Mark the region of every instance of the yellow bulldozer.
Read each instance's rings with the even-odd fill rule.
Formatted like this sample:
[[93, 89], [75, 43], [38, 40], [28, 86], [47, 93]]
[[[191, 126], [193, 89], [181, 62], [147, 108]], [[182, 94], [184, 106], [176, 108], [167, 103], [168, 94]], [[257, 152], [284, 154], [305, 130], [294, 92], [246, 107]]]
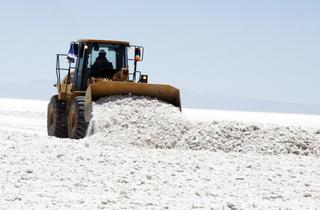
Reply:
[[[51, 97], [48, 107], [47, 116], [47, 129], [48, 135], [63, 138], [79, 139], [85, 137], [92, 114], [92, 102], [102, 97], [106, 97], [116, 95], [132, 95], [153, 97], [173, 105], [181, 109], [180, 95], [179, 90], [169, 85], [159, 84], [148, 84], [148, 76], [137, 70], [137, 63], [143, 60], [144, 48], [141, 46], [130, 45], [129, 42], [123, 41], [83, 39], [71, 43], [68, 54], [57, 54], [56, 63], [56, 70], [57, 82], [54, 86], [57, 88], [58, 94]], [[132, 61], [133, 71], [129, 71], [129, 61]], [[64, 56], [65, 65], [63, 66], [61, 61]]]

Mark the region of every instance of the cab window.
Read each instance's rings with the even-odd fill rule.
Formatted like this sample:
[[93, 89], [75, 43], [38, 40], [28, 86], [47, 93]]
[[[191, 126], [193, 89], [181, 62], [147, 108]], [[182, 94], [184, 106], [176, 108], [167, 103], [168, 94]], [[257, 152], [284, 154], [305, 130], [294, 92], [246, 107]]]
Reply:
[[119, 45], [109, 44], [93, 44], [91, 49], [88, 55], [88, 61], [87, 68], [91, 68], [92, 66], [95, 62], [98, 56], [100, 51], [104, 50], [106, 53], [106, 57], [109, 62], [111, 62], [114, 70], [120, 70], [123, 66], [122, 59], [123, 61], [122, 50]]

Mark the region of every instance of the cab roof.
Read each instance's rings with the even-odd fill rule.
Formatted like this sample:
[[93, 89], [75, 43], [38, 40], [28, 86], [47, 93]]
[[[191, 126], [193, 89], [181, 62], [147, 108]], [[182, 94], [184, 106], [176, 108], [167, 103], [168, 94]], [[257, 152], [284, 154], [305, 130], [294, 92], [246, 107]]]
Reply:
[[129, 45], [129, 42], [125, 41], [108, 40], [103, 40], [91, 39], [79, 39], [78, 42], [81, 43], [101, 43], [116, 44]]

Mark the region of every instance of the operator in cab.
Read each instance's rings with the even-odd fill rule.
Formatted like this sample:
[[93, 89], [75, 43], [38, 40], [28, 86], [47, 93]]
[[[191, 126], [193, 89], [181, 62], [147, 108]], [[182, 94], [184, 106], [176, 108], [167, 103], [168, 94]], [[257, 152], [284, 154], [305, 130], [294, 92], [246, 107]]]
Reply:
[[96, 77], [101, 77], [105, 78], [112, 79], [113, 76], [115, 72], [114, 72], [112, 63], [108, 61], [106, 56], [106, 52], [105, 50], [101, 50], [100, 49], [99, 54], [94, 63], [91, 67], [91, 76]]

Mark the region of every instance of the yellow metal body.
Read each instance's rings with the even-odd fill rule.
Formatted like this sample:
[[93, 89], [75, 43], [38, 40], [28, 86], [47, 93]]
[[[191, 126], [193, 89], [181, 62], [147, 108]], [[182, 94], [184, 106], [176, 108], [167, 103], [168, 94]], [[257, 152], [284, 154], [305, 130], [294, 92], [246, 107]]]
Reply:
[[114, 44], [120, 44], [129, 46], [129, 42], [125, 41], [111, 40], [107, 40], [91, 39], [79, 39], [78, 42], [87, 43], [99, 43]]
[[[118, 80], [122, 79], [122, 81], [118, 81], [98, 78], [92, 78], [89, 83], [88, 87], [86, 91], [73, 91], [72, 83], [70, 84], [64, 83], [57, 86], [58, 90], [58, 96], [60, 100], [67, 101], [68, 105], [76, 96], [85, 96], [85, 117], [86, 121], [90, 121], [92, 110], [92, 102], [102, 97], [106, 97], [116, 95], [130, 95], [145, 96], [158, 99], [173, 105], [177, 107], [181, 110], [180, 93], [178, 89], [173, 87], [169, 85], [161, 84], [152, 84], [135, 82], [127, 80], [127, 75], [126, 71], [124, 71], [115, 76]], [[66, 79], [63, 81], [67, 81]]]
[[175, 106], [181, 108], [179, 90], [169, 85], [157, 84], [138, 83], [132, 82], [113, 81], [107, 80], [101, 80], [90, 84], [89, 87], [91, 90], [91, 96], [93, 100], [102, 97], [116, 95], [129, 95], [146, 96], [159, 99]]
[[[64, 78], [62, 83], [57, 84], [56, 86], [58, 90], [58, 96], [59, 100], [67, 101], [66, 102], [69, 108], [69, 106], [75, 97], [80, 96], [85, 96], [85, 115], [86, 121], [90, 121], [92, 110], [92, 102], [102, 97], [106, 97], [116, 95], [129, 95], [146, 96], [158, 99], [173, 105], [177, 107], [181, 110], [181, 106], [180, 95], [179, 90], [169, 85], [161, 84], [148, 84], [147, 81], [142, 81], [137, 82], [129, 80], [129, 72], [127, 68], [123, 68], [113, 76], [112, 80], [97, 78], [90, 78], [88, 82], [88, 87], [86, 91], [76, 91], [72, 84], [73, 84], [73, 78], [74, 72], [72, 71]], [[86, 43], [101, 43], [120, 44], [129, 46], [129, 42], [122, 41], [104, 40], [82, 39], [77, 42]]]

